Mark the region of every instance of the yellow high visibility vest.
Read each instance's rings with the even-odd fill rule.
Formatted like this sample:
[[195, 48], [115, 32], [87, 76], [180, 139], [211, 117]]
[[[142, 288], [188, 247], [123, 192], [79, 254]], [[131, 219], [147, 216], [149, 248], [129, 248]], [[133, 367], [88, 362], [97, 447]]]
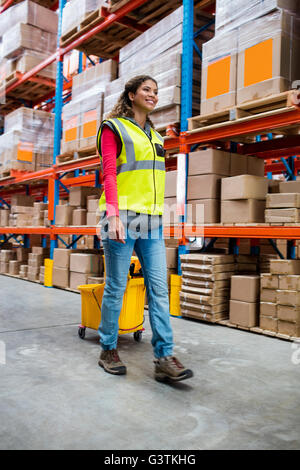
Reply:
[[[141, 127], [126, 118], [113, 118], [103, 122], [98, 132], [97, 141], [97, 145], [100, 157], [102, 160], [101, 149], [101, 140], [102, 130], [105, 123], [110, 123], [116, 133], [120, 138], [122, 145], [121, 153], [117, 156], [117, 184], [119, 209], [154, 215], [162, 215], [164, 208], [165, 176], [165, 153], [163, 147], [164, 143], [163, 139], [155, 130], [151, 128], [151, 139]], [[106, 211], [106, 203], [104, 191], [99, 202], [100, 211]]]

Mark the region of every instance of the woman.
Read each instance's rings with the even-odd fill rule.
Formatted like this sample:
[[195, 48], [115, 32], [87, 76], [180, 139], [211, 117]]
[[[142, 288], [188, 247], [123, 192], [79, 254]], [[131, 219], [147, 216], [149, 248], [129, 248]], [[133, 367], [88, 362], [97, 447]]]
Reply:
[[163, 236], [162, 218], [164, 202], [165, 170], [163, 139], [154, 129], [148, 114], [153, 111], [158, 102], [158, 91], [157, 82], [149, 76], [138, 76], [128, 82], [114, 109], [100, 127], [97, 138], [97, 145], [103, 167], [104, 181], [104, 191], [99, 203], [101, 214], [101, 234], [105, 254], [106, 272], [106, 281], [102, 304], [101, 322], [99, 327], [100, 343], [103, 349], [99, 359], [99, 364], [106, 372], [117, 375], [126, 374], [126, 367], [122, 362], [117, 352], [118, 324], [133, 249], [140, 261], [146, 286], [149, 309], [149, 317], [153, 335], [152, 342], [155, 358], [155, 379], [161, 381], [168, 379], [172, 381], [180, 381], [193, 376], [192, 370], [186, 369], [173, 355], [173, 336], [170, 323], [165, 246]]

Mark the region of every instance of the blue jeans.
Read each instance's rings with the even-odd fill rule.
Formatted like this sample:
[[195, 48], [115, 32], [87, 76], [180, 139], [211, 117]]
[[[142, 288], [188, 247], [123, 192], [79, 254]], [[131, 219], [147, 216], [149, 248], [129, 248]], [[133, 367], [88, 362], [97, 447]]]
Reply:
[[142, 230], [130, 230], [130, 222], [137, 220], [132, 216], [128, 216], [127, 223], [123, 221], [126, 234], [125, 245], [105, 237], [106, 233], [102, 226], [101, 232], [105, 256], [106, 280], [101, 309], [101, 322], [99, 327], [100, 343], [103, 349], [108, 350], [117, 348], [118, 332], [118, 323], [123, 301], [123, 297], [127, 283], [127, 278], [130, 266], [131, 257], [134, 250], [141, 264], [146, 287], [149, 309], [149, 316], [152, 333], [152, 344], [156, 358], [172, 355], [173, 351], [173, 334], [170, 322], [165, 243], [163, 237], [163, 228], [161, 223], [151, 231], [147, 228]]

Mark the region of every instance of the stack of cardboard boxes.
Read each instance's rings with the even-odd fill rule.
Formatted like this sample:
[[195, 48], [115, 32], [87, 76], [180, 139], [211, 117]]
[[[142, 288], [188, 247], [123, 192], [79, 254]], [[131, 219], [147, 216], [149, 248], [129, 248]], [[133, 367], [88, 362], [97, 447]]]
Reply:
[[260, 316], [260, 328], [266, 330], [285, 335], [299, 337], [300, 335], [300, 294], [299, 290], [300, 286], [300, 260], [272, 260], [270, 274], [265, 274], [261, 275], [261, 293]]
[[48, 258], [50, 253], [48, 248], [37, 247], [33, 247], [31, 252], [28, 257], [28, 267], [27, 274], [28, 280], [35, 281], [39, 280], [40, 272], [42, 266], [44, 266], [44, 262], [45, 258]]
[[59, 248], [54, 250], [53, 267], [53, 285], [62, 288], [69, 288], [76, 290], [79, 285], [84, 285], [89, 283], [96, 284], [103, 282], [103, 273], [104, 269], [103, 260], [103, 250], [98, 251], [90, 250], [82, 250], [78, 249], [74, 250], [70, 249], [61, 249]]
[[88, 284], [89, 278], [93, 278], [98, 276], [103, 275], [103, 260], [102, 255], [93, 253], [71, 253], [70, 258], [70, 288], [76, 290], [79, 285], [84, 285]]
[[265, 202], [268, 190], [268, 183], [266, 178], [249, 175], [243, 175], [224, 179], [222, 181], [221, 200], [221, 221], [224, 223], [263, 223], [264, 221]]
[[[68, 200], [60, 200], [60, 204], [56, 208], [56, 225], [61, 226], [68, 226], [73, 225], [73, 226], [92, 225], [97, 225], [97, 221], [99, 220], [99, 216], [97, 213], [96, 206], [98, 206], [100, 195], [101, 197], [101, 189], [92, 187], [74, 187], [70, 188], [69, 196]], [[96, 211], [91, 212], [91, 208]]]
[[294, 0], [253, 0], [249, 1], [231, 0], [218, 0], [216, 8], [216, 36], [203, 45], [203, 56], [201, 103], [201, 114], [212, 114], [251, 101], [277, 94], [290, 89], [293, 81], [298, 79], [300, 67], [299, 49], [300, 45], [300, 37], [299, 4]]
[[279, 193], [277, 194], [269, 194], [267, 197], [267, 202], [265, 214], [265, 221], [268, 223], [300, 223], [300, 193]]
[[180, 303], [182, 316], [201, 319], [212, 322], [219, 320], [228, 318], [230, 290], [230, 280], [232, 275], [235, 274], [235, 267], [234, 256], [228, 255], [216, 255], [190, 254], [188, 255], [181, 255], [182, 279], [182, 285], [180, 295]]
[[248, 328], [254, 327], [258, 325], [259, 309], [260, 278], [258, 275], [236, 275], [231, 277], [230, 311], [229, 314], [230, 323], [243, 327]]

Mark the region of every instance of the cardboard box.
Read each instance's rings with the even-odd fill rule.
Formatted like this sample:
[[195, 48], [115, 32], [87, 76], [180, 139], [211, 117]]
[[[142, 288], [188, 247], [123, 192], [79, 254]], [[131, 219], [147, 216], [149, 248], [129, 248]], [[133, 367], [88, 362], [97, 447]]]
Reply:
[[279, 187], [280, 193], [285, 193], [283, 194], [290, 193], [300, 193], [300, 181], [285, 181], [279, 183]]
[[298, 324], [300, 324], [300, 307], [298, 306], [297, 306], [278, 305], [277, 308], [277, 315], [280, 320], [291, 322]]
[[220, 199], [197, 199], [195, 200], [187, 200], [187, 211], [188, 219], [187, 217], [188, 222], [196, 225], [207, 224], [220, 223]]
[[227, 200], [221, 201], [221, 223], [263, 223], [265, 220], [265, 200], [248, 199], [248, 200], [241, 199], [239, 200]]
[[76, 288], [81, 285], [87, 285], [88, 283], [89, 274], [75, 272], [71, 271], [70, 274], [70, 288], [75, 290], [79, 290]]
[[105, 278], [103, 277], [88, 277], [88, 284], [101, 284], [105, 282]]
[[28, 266], [28, 270], [27, 274], [28, 280], [33, 281], [34, 281], [38, 280], [39, 276], [40, 267], [34, 267]]
[[268, 180], [268, 193], [279, 193], [280, 191], [280, 181], [278, 180]]
[[[30, 248], [26, 248], [18, 247], [16, 250], [17, 261], [23, 262], [27, 262], [30, 251]], [[32, 249], [35, 248], [34, 246]]]
[[74, 209], [72, 216], [72, 225], [75, 226], [83, 226], [87, 224], [87, 210], [85, 209]]
[[19, 261], [18, 261], [13, 260], [9, 261], [9, 274], [16, 275], [18, 275], [19, 274], [21, 262]]
[[296, 291], [300, 290], [300, 276], [294, 275], [281, 275], [283, 276], [279, 276], [279, 284], [278, 288], [281, 290], [289, 290]]
[[231, 156], [230, 167], [230, 175], [231, 177], [248, 174], [248, 157], [244, 155], [234, 154], [232, 152]]
[[69, 286], [69, 269], [67, 268], [63, 268], [54, 266], [53, 269], [53, 275], [52, 280], [53, 286], [55, 286], [64, 288], [68, 288]]
[[278, 275], [274, 275], [267, 273], [263, 273], [265, 274], [261, 274], [261, 288], [270, 289], [279, 289], [279, 277]]
[[282, 290], [278, 290], [277, 293], [277, 302], [280, 306], [281, 305], [300, 306], [300, 292], [298, 291]]
[[264, 169], [264, 159], [258, 158], [254, 156], [248, 156], [247, 159], [247, 174], [257, 176], [264, 177], [265, 172]]
[[91, 195], [98, 195], [100, 200], [101, 190], [98, 188], [91, 187], [87, 187], [81, 186], [83, 187], [74, 187], [70, 188], [69, 199], [69, 205], [75, 207], [80, 207], [85, 208], [87, 204], [87, 197]]
[[298, 193], [277, 193], [267, 195], [266, 208], [300, 208], [300, 194]]
[[287, 322], [287, 321], [278, 320], [278, 333], [286, 335], [293, 337], [300, 337], [300, 325], [296, 323]]
[[9, 222], [9, 217], [10, 211], [8, 210], [3, 209], [1, 210], [0, 211], [0, 225], [1, 227], [5, 227], [8, 226]]
[[10, 260], [14, 260], [16, 257], [16, 252], [12, 250], [0, 250], [0, 260], [3, 262], [9, 262]]
[[9, 273], [9, 262], [1, 261], [0, 264], [0, 272], [3, 273]]
[[273, 274], [281, 274], [296, 275], [300, 274], [300, 260], [285, 260], [279, 259], [281, 260], [273, 259], [275, 260], [270, 260], [270, 272]]
[[36, 254], [41, 255], [45, 257], [49, 257], [50, 253], [50, 248], [46, 248], [37, 246], [33, 246], [35, 247], [32, 247], [32, 254]]
[[170, 248], [166, 247], [166, 256], [167, 268], [170, 269], [177, 269], [178, 263], [178, 249], [176, 248]]
[[94, 254], [72, 253], [70, 256], [70, 271], [75, 272], [87, 274], [101, 274], [103, 271], [103, 261], [101, 256]]
[[11, 206], [33, 206], [34, 202], [34, 197], [32, 196], [27, 196], [18, 194], [14, 194], [16, 195], [11, 196]]
[[95, 198], [88, 197], [87, 200], [87, 211], [90, 212], [97, 212], [99, 208], [99, 201], [98, 197], [94, 199]]
[[278, 320], [277, 318], [273, 318], [270, 316], [265, 316], [261, 315], [259, 319], [259, 327], [264, 330], [276, 332], [278, 332]]
[[188, 200], [209, 199], [216, 199], [220, 198], [221, 185], [221, 181], [223, 177], [222, 175], [215, 174], [211, 175], [188, 176], [188, 185], [187, 198]]
[[242, 276], [236, 275], [231, 277], [231, 294], [230, 296], [231, 300], [234, 300], [246, 302], [255, 302], [259, 301], [260, 289], [260, 276]]
[[177, 171], [167, 171], [166, 173], [165, 186], [165, 198], [172, 197], [176, 197], [177, 191]]
[[222, 200], [254, 199], [261, 200], [265, 199], [267, 194], [268, 188], [268, 182], [266, 178], [259, 177], [250, 175], [242, 175], [238, 176], [229, 178], [225, 178], [222, 180], [221, 197]]
[[94, 226], [99, 224], [100, 220], [100, 213], [94, 212], [88, 212], [87, 214], [86, 221], [86, 225], [89, 226]]
[[266, 17], [262, 17], [249, 22], [243, 25], [239, 28], [238, 39], [239, 46], [238, 61], [237, 84], [237, 104], [239, 105], [243, 103], [278, 94], [290, 89], [292, 82], [298, 79], [298, 74], [300, 65], [299, 54], [300, 41], [299, 36], [299, 19], [287, 11], [277, 10]]
[[[56, 225], [61, 226], [70, 226], [72, 223], [72, 215], [74, 208], [68, 205], [59, 205], [57, 206], [56, 207]], [[72, 189], [74, 188], [69, 188]]]
[[278, 291], [274, 289], [261, 289], [260, 299], [262, 303], [263, 302], [277, 303], [277, 295]]
[[267, 317], [277, 318], [277, 305], [276, 303], [266, 302], [261, 302], [260, 305], [260, 315], [265, 317], [269, 316]]
[[29, 253], [28, 258], [28, 265], [32, 267], [39, 267], [44, 264], [44, 255], [32, 253]]
[[229, 317], [230, 319], [230, 323], [249, 328], [254, 327], [258, 325], [258, 303], [254, 302], [254, 303], [243, 302], [234, 300], [230, 300], [230, 313]]
[[287, 208], [283, 209], [267, 209], [265, 212], [265, 221], [268, 223], [296, 223], [300, 222], [300, 209], [292, 208], [289, 209]]
[[236, 103], [237, 58], [238, 37], [237, 30], [223, 34], [208, 41], [203, 43], [203, 58], [201, 88], [201, 115], [216, 113], [225, 109], [232, 108]]
[[231, 158], [230, 153], [218, 150], [212, 149], [208, 149], [195, 152], [189, 154], [189, 165], [188, 174], [189, 176], [214, 174], [226, 176], [230, 176], [230, 164]]

